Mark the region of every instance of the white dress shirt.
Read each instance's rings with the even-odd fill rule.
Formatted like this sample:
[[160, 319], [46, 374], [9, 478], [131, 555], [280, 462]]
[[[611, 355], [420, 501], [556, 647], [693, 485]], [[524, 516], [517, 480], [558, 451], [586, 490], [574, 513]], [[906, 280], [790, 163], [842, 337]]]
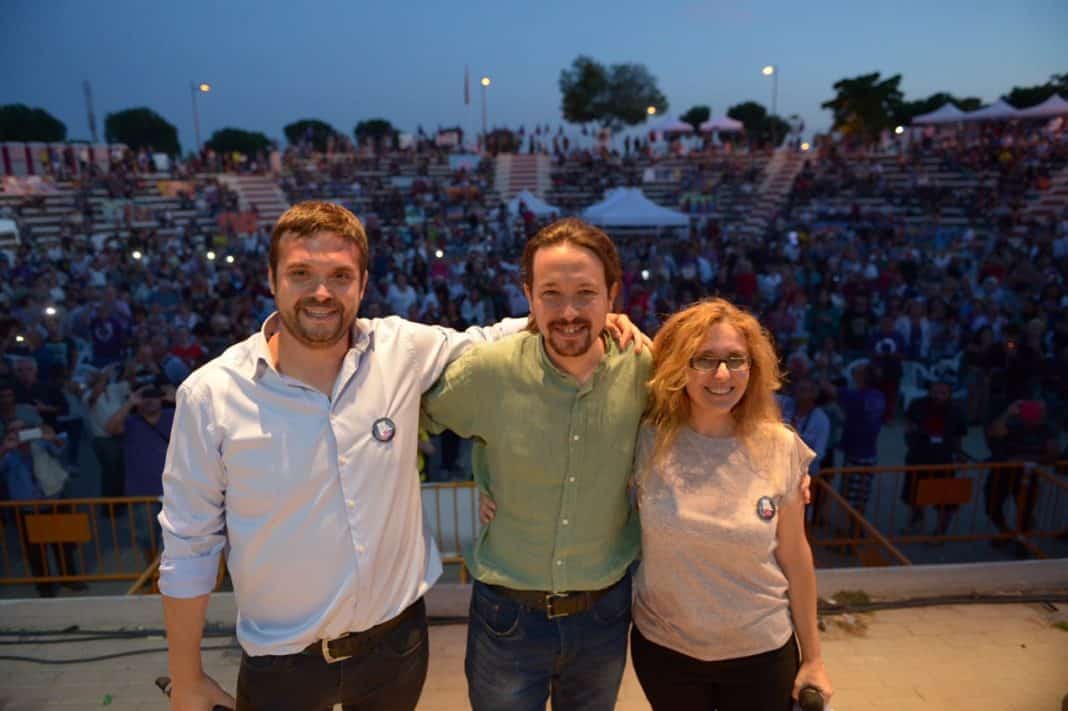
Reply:
[[[160, 567], [160, 589], [165, 595], [184, 599], [211, 593], [224, 548], [238, 604], [237, 637], [248, 655], [294, 654], [317, 640], [365, 630], [394, 617], [422, 596], [442, 573], [437, 547], [423, 523], [417, 456], [420, 397], [468, 345], [521, 330], [526, 321], [514, 318], [486, 329], [473, 328], [464, 333], [412, 323], [396, 317], [355, 322], [353, 341], [329, 396], [275, 370], [266, 343], [279, 326], [273, 313], [259, 332], [194, 372], [178, 389], [174, 426], [163, 475], [164, 503], [160, 517], [165, 547]], [[392, 423], [395, 433], [387, 436], [385, 417]]]

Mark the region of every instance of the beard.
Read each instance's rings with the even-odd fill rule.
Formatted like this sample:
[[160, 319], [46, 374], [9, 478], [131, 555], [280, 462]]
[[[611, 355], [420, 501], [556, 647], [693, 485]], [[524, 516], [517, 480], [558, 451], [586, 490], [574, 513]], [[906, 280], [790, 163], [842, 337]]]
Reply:
[[[547, 341], [553, 352], [562, 357], [576, 357], [581, 356], [588, 352], [593, 345], [594, 339], [591, 321], [582, 318], [569, 321], [560, 319], [550, 322], [547, 327]], [[557, 329], [576, 326], [581, 328], [574, 336], [566, 336]]]
[[[340, 302], [332, 299], [324, 302], [309, 298], [299, 301], [291, 310], [279, 309], [279, 314], [288, 332], [299, 342], [306, 347], [318, 349], [328, 348], [349, 337], [355, 317], [355, 311], [346, 311]], [[333, 310], [332, 314], [326, 318], [316, 318], [308, 314], [308, 309], [323, 310]]]

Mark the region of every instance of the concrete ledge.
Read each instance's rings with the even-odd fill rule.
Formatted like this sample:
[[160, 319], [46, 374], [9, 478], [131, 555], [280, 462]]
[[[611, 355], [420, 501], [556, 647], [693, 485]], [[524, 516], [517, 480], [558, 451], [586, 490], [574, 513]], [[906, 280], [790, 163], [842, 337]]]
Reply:
[[[822, 569], [817, 571], [818, 590], [821, 597], [829, 597], [842, 590], [862, 590], [875, 600], [966, 595], [1068, 593], [1068, 559], [1053, 560], [849, 569]], [[158, 595], [137, 596], [67, 597], [51, 599], [28, 599], [0, 600], [0, 628], [39, 629], [55, 630], [75, 625], [85, 628], [105, 629], [118, 628], [163, 628], [162, 605]], [[426, 596], [430, 617], [466, 617], [470, 598], [470, 585], [442, 583], [434, 587]], [[220, 593], [211, 596], [207, 616], [208, 624], [232, 628], [237, 617], [233, 593]]]
[[842, 590], [864, 590], [872, 599], [889, 600], [916, 597], [930, 597], [964, 595], [987, 595], [1055, 592], [1068, 593], [1068, 559], [901, 566], [870, 568], [821, 569], [817, 571], [818, 592], [823, 598]]

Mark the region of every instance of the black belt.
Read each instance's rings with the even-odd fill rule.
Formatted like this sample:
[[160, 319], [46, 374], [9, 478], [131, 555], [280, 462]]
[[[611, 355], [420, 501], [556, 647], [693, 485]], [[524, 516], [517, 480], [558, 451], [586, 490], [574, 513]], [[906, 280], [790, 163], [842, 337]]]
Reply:
[[519, 590], [493, 585], [486, 585], [493, 591], [518, 603], [527, 608], [538, 611], [545, 612], [548, 618], [552, 619], [576, 614], [590, 610], [598, 601], [618, 585], [618, 582], [603, 589], [592, 591], [548, 592], [550, 591]]
[[299, 653], [307, 655], [321, 656], [329, 663], [335, 663], [351, 657], [360, 656], [370, 651], [393, 630], [425, 609], [425, 600], [421, 598], [393, 618], [361, 632], [351, 632], [330, 640], [324, 639], [311, 644]]

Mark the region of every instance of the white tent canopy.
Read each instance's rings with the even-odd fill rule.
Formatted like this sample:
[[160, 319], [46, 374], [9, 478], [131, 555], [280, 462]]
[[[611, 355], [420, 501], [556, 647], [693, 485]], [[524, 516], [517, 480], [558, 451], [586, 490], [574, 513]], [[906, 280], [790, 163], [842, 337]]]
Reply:
[[560, 214], [560, 209], [549, 204], [532, 193], [526, 190], [520, 192], [508, 202], [508, 212], [512, 215], [518, 215], [519, 211], [520, 203], [524, 204], [526, 208], [539, 218], [552, 216]]
[[694, 132], [694, 127], [690, 124], [670, 116], [666, 116], [661, 119], [649, 125], [647, 129], [651, 132], [661, 133], [666, 135], [677, 134], [690, 134]]
[[705, 133], [717, 131], [720, 132], [740, 132], [744, 130], [744, 126], [741, 122], [724, 115], [712, 118], [702, 123], [700, 127], [701, 132]]
[[637, 188], [616, 188], [607, 192], [604, 199], [600, 202], [587, 208], [582, 214], [583, 219], [595, 225], [605, 227], [687, 227], [689, 223], [689, 216], [658, 205], [650, 200]]
[[939, 108], [931, 112], [913, 117], [912, 124], [937, 124], [957, 122], [963, 120], [966, 114], [953, 104], [948, 102]]
[[1045, 101], [1035, 106], [1025, 109], [1019, 111], [1018, 116], [1021, 118], [1051, 118], [1062, 115], [1068, 115], [1068, 102], [1059, 95], [1055, 94]]
[[968, 121], [991, 120], [1006, 120], [1020, 118], [1020, 112], [1001, 98], [998, 101], [988, 106], [975, 111], [966, 113], [961, 120]]

